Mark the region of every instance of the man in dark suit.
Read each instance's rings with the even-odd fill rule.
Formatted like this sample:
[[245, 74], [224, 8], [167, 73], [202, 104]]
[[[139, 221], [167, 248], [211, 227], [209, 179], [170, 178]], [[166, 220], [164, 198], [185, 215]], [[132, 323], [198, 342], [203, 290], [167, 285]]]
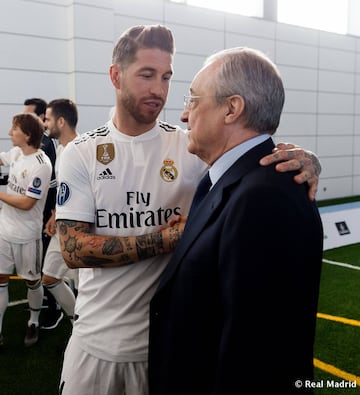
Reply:
[[309, 199], [307, 186], [293, 183], [294, 173], [278, 173], [273, 166], [261, 167], [259, 159], [272, 152], [274, 145], [272, 137], [278, 126], [284, 102], [284, 89], [277, 67], [261, 52], [246, 48], [235, 48], [222, 51], [210, 57], [191, 83], [190, 96], [185, 97], [185, 107], [182, 120], [188, 123], [189, 137], [188, 149], [209, 164], [211, 187], [201, 201], [195, 195], [183, 236], [163, 274], [160, 284], [151, 302], [150, 311], [149, 378], [151, 395], [182, 395], [295, 394], [312, 393], [309, 383], [313, 380], [313, 350], [322, 258], [323, 229], [316, 202]]

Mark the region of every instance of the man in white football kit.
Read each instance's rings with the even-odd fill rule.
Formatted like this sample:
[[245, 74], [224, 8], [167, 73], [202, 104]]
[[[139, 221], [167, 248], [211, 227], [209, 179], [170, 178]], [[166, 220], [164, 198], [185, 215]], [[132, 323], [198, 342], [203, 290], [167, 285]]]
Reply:
[[0, 344], [4, 342], [1, 334], [3, 319], [9, 300], [8, 289], [9, 278], [16, 268], [16, 273], [24, 279], [28, 290], [27, 294], [30, 311], [30, 316], [24, 341], [25, 346], [30, 346], [38, 342], [39, 332], [39, 315], [41, 310], [43, 297], [43, 289], [41, 283], [42, 242], [43, 211], [52, 173], [52, 167], [49, 157], [39, 148], [44, 132], [44, 127], [40, 119], [35, 114], [18, 114], [13, 117], [13, 123], [9, 133], [14, 146], [9, 152], [0, 152], [0, 165], [9, 166], [9, 178], [6, 192], [0, 192], [0, 199], [3, 203], [0, 213]]
[[[161, 123], [145, 134], [134, 137], [121, 134], [110, 120], [105, 127], [81, 136], [63, 152], [62, 162], [67, 164], [60, 167], [60, 189], [58, 195], [57, 218], [71, 218], [77, 221], [92, 223], [96, 234], [124, 236], [147, 234], [166, 226], [170, 217], [188, 212], [191, 199], [200, 176], [206, 167], [203, 162], [186, 153], [187, 139], [183, 131]], [[78, 318], [74, 325], [72, 340], [84, 351], [100, 360], [124, 363], [133, 363], [135, 370], [139, 362], [144, 363], [147, 359], [148, 333], [148, 306], [160, 276], [169, 258], [169, 254], [147, 259], [136, 265], [113, 268], [79, 269], [79, 289], [75, 312]], [[91, 393], [114, 393], [109, 388], [97, 387], [99, 378], [89, 370], [76, 377], [77, 382], [86, 380], [88, 392], [91, 387]], [[132, 388], [128, 385], [126, 394], [144, 393]], [[119, 373], [118, 389], [122, 387], [121, 378]], [[65, 377], [64, 395], [68, 393], [66, 389], [67, 382]], [[143, 375], [146, 383], [146, 371]]]
[[[72, 323], [73, 321], [75, 302], [75, 295], [73, 289], [64, 281], [65, 277], [69, 282], [73, 282], [77, 288], [77, 269], [69, 269], [64, 260], [61, 253], [58, 232], [55, 226], [55, 210], [46, 225], [45, 228], [47, 234], [51, 237], [49, 245], [44, 259], [42, 280], [43, 286], [53, 295]], [[77, 137], [76, 127], [78, 119], [78, 114], [76, 104], [70, 100], [65, 98], [53, 100], [47, 104], [45, 119], [45, 124], [49, 132], [50, 137], [58, 140], [59, 144], [56, 151], [55, 174], [58, 178], [58, 169], [60, 165], [61, 154], [66, 145]]]
[[[207, 166], [195, 156], [187, 152], [187, 136], [180, 128], [156, 120], [166, 101], [172, 72], [173, 38], [170, 30], [163, 26], [137, 26], [127, 30], [120, 38], [114, 49], [110, 76], [116, 91], [116, 107], [113, 117], [105, 126], [84, 134], [67, 145], [63, 152], [60, 166], [56, 216], [63, 256], [70, 267], [79, 267], [79, 293], [76, 301], [74, 329], [65, 353], [60, 388], [62, 395], [124, 395], [148, 395], [147, 372], [149, 302], [155, 291], [161, 274], [169, 259], [169, 252], [174, 249], [182, 228], [165, 228], [172, 216], [187, 215], [196, 186]], [[303, 150], [298, 150], [299, 158], [291, 160], [288, 169], [298, 169], [300, 162], [306, 160]], [[307, 169], [307, 178], [317, 181], [310, 165]], [[283, 160], [289, 156], [278, 153]]]
[[[44, 123], [45, 129], [42, 141], [41, 148], [49, 157], [53, 167], [51, 181], [45, 204], [43, 216], [43, 230], [42, 234], [43, 252], [43, 260], [44, 260], [51, 237], [45, 232], [45, 226], [52, 214], [55, 208], [56, 198], [56, 183], [55, 172], [56, 150], [58, 146], [58, 142], [55, 138], [50, 138], [46, 125]], [[40, 329], [46, 329], [48, 330], [56, 328], [64, 316], [60, 306], [50, 292], [44, 287], [44, 296], [42, 310], [40, 316]], [[47, 103], [44, 99], [33, 97], [24, 100], [23, 113], [34, 113], [38, 115], [43, 122], [45, 122], [45, 115]], [[42, 262], [42, 267], [44, 263]]]

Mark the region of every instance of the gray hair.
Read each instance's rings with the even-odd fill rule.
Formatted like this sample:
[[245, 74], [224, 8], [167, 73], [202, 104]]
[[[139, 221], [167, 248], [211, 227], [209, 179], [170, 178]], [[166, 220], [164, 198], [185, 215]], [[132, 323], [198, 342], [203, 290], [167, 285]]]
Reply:
[[237, 48], [226, 49], [211, 55], [205, 62], [205, 66], [219, 60], [220, 66], [214, 78], [215, 88], [215, 94], [219, 103], [223, 102], [227, 96], [236, 95], [242, 96], [245, 102], [245, 108], [246, 120], [245, 127], [253, 129], [260, 133], [267, 133], [274, 134], [279, 124], [285, 98], [285, 92], [280, 74], [275, 64], [262, 52], [254, 49], [243, 47], [235, 47]]
[[124, 68], [136, 61], [136, 54], [139, 49], [148, 49], [157, 48], [173, 55], [175, 50], [174, 40], [171, 30], [162, 25], [137, 25], [126, 30], [119, 38], [113, 50], [112, 63], [117, 64]]

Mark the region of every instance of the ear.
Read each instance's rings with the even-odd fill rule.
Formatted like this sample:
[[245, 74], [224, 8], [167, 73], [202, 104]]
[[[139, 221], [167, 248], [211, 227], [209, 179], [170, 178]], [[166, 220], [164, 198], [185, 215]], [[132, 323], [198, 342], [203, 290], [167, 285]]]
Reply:
[[120, 89], [120, 80], [121, 72], [119, 66], [116, 64], [112, 64], [109, 71], [110, 77], [111, 80], [113, 85], [116, 89]]
[[245, 102], [242, 96], [238, 95], [234, 95], [227, 98], [226, 104], [227, 102], [227, 111], [225, 117], [225, 122], [226, 124], [230, 124], [235, 122], [241, 117], [245, 110]]
[[65, 122], [65, 121], [64, 117], [60, 116], [57, 120], [57, 122], [60, 128], [62, 128], [64, 126]]

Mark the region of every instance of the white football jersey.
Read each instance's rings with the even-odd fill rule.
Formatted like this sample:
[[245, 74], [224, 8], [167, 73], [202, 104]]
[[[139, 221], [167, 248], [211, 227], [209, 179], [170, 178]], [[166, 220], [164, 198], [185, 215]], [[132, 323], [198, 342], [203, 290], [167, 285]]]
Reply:
[[22, 210], [3, 203], [0, 213], [0, 237], [9, 242], [18, 243], [26, 243], [33, 240], [40, 239], [43, 225], [43, 212], [51, 177], [52, 167], [49, 157], [40, 149], [35, 153], [28, 155], [24, 155], [19, 147], [13, 147], [10, 151], [0, 153], [0, 158], [4, 164], [9, 167], [9, 176], [6, 193], [13, 195], [28, 196], [38, 200], [30, 210]]
[[[188, 139], [183, 130], [179, 127], [160, 122], [151, 130], [139, 136], [133, 137], [120, 133], [110, 120], [105, 126], [83, 134], [67, 145], [63, 152], [58, 175], [59, 182], [56, 213], [57, 218], [92, 223], [96, 234], [124, 236], [147, 234], [158, 230], [165, 225], [173, 214], [187, 216], [195, 189], [207, 166], [204, 162], [187, 151]], [[84, 350], [93, 355], [106, 360], [122, 362], [147, 361], [149, 303], [157, 287], [159, 278], [171, 255], [162, 255], [134, 264], [118, 268], [79, 269], [79, 292], [77, 298], [75, 312], [79, 317], [75, 323], [73, 331], [79, 338]]]

